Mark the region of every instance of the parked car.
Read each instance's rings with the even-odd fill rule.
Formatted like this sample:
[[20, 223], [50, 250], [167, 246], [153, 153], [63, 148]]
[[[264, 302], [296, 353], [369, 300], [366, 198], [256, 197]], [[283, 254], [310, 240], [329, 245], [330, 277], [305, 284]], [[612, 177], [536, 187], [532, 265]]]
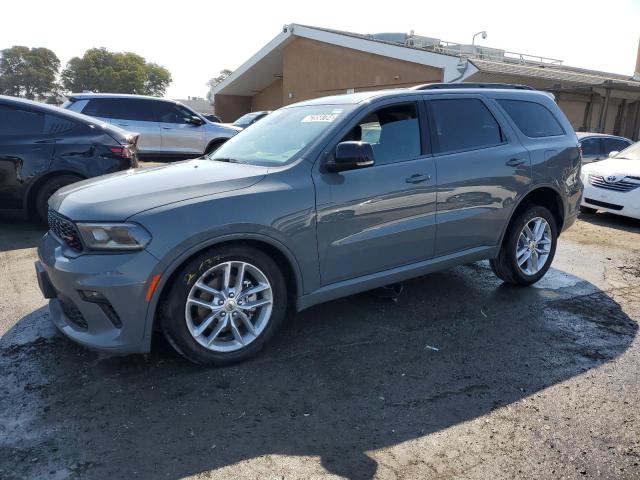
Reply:
[[48, 198], [59, 188], [84, 179], [118, 171], [130, 169], [138, 165], [136, 144], [137, 136], [89, 117], [52, 106], [7, 96], [0, 96], [0, 212], [25, 216], [35, 214], [46, 222]]
[[[117, 174], [58, 192], [51, 201], [53, 221], [39, 248], [38, 276], [54, 322], [69, 337], [90, 347], [118, 353], [147, 352], [153, 329], [162, 331], [179, 353], [196, 363], [222, 365], [243, 360], [255, 354], [277, 331], [289, 307], [298, 311], [319, 303], [468, 262], [489, 258], [493, 271], [508, 284], [529, 285], [539, 280], [551, 266], [560, 233], [574, 223], [583, 187], [579, 175], [581, 160], [574, 130], [554, 101], [541, 92], [511, 89], [457, 89], [453, 86], [445, 90], [365, 92], [311, 100], [282, 108], [234, 137], [209, 157], [129, 174]], [[367, 129], [369, 142], [360, 141]]]
[[605, 134], [585, 132], [577, 132], [577, 136], [582, 150], [583, 163], [585, 164], [605, 159], [608, 157], [611, 152], [618, 152], [633, 144], [633, 141], [623, 137]]
[[211, 122], [216, 123], [222, 123], [222, 121], [217, 115], [213, 114], [202, 114], [202, 116]]
[[213, 151], [238, 132], [239, 128], [216, 124], [178, 102], [155, 97], [133, 95], [84, 93], [70, 95], [68, 101], [63, 104], [63, 108], [95, 117], [130, 131], [138, 132], [140, 136], [138, 144], [140, 159], [171, 160], [197, 157]]
[[239, 118], [234, 122], [230, 125], [241, 129], [244, 129], [265, 117], [272, 112], [268, 111], [258, 111], [256, 112], [251, 112], [244, 115]]
[[589, 214], [594, 213], [599, 210], [640, 220], [640, 141], [620, 152], [613, 152], [610, 158], [584, 166], [581, 173], [584, 186], [584, 193], [581, 204], [581, 212]]

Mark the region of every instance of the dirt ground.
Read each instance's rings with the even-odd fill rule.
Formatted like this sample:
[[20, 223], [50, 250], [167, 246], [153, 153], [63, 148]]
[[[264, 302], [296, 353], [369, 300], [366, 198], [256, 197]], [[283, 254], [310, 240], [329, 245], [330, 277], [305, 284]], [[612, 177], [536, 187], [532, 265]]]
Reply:
[[362, 294], [315, 307], [296, 316], [255, 360], [224, 369], [207, 369], [186, 363], [159, 337], [150, 356], [104, 358], [61, 337], [52, 326], [33, 274], [34, 248], [43, 232], [37, 225], [15, 222], [0, 223], [0, 479], [232, 478], [267, 479], [561, 478], [640, 479], [640, 342], [637, 335], [640, 316], [640, 223], [601, 214], [584, 218], [562, 236], [553, 268], [537, 286], [525, 289], [505, 287], [493, 275], [484, 261], [409, 281], [398, 303], [378, 301], [372, 294]]

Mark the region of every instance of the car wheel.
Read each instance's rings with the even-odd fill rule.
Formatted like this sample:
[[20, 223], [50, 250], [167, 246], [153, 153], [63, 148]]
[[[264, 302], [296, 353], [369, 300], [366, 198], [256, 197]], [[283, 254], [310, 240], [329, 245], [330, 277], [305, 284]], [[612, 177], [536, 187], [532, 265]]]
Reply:
[[74, 175], [60, 175], [46, 180], [43, 184], [38, 187], [34, 203], [35, 212], [39, 220], [44, 223], [47, 223], [48, 201], [51, 196], [58, 190], [63, 187], [82, 180], [82, 178]]
[[584, 206], [580, 206], [580, 213], [585, 214], [593, 214], [597, 213], [597, 209], [592, 208]]
[[214, 248], [198, 255], [181, 268], [170, 287], [161, 310], [163, 331], [168, 340], [180, 354], [189, 360], [200, 364], [222, 366], [246, 360], [256, 354], [280, 327], [286, 314], [287, 296], [285, 280], [278, 266], [268, 255], [252, 247], [239, 245]]
[[507, 232], [500, 251], [498, 257], [490, 261], [493, 272], [506, 283], [525, 286], [531, 285], [541, 279], [549, 269], [555, 255], [558, 233], [555, 219], [549, 210], [541, 206], [534, 205], [529, 207], [514, 219]]

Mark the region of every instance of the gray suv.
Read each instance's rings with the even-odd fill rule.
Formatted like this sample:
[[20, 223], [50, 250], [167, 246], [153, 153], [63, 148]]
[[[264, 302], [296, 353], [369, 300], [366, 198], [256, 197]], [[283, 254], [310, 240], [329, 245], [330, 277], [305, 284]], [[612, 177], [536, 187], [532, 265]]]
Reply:
[[135, 95], [86, 93], [88, 94], [71, 94], [68, 101], [63, 104], [64, 108], [97, 118], [121, 128], [139, 134], [138, 147], [140, 159], [171, 160], [197, 157], [213, 151], [228, 139], [235, 135], [241, 128], [221, 125], [211, 121], [178, 102], [161, 98]]
[[243, 360], [255, 354], [278, 330], [288, 309], [299, 311], [319, 303], [415, 277], [456, 265], [489, 258], [494, 273], [508, 284], [529, 285], [539, 280], [551, 266], [559, 234], [575, 221], [582, 190], [580, 175], [581, 160], [575, 132], [554, 101], [541, 92], [503, 88], [450, 89], [365, 92], [317, 99], [281, 108], [237, 135], [208, 157], [85, 181], [59, 191], [50, 201], [50, 230], [39, 245], [38, 279], [45, 297], [50, 298], [51, 318], [64, 334], [83, 345], [115, 353], [147, 352], [153, 330], [161, 330], [179, 353], [196, 363], [222, 365]]

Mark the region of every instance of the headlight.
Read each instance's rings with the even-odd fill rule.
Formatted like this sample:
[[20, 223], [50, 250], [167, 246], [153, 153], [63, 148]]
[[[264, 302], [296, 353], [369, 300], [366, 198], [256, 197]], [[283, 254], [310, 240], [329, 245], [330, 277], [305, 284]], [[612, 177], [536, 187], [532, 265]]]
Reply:
[[131, 223], [77, 223], [77, 227], [82, 237], [83, 242], [86, 248], [90, 250], [135, 250], [144, 248], [151, 241], [151, 236], [144, 228], [137, 224]]

